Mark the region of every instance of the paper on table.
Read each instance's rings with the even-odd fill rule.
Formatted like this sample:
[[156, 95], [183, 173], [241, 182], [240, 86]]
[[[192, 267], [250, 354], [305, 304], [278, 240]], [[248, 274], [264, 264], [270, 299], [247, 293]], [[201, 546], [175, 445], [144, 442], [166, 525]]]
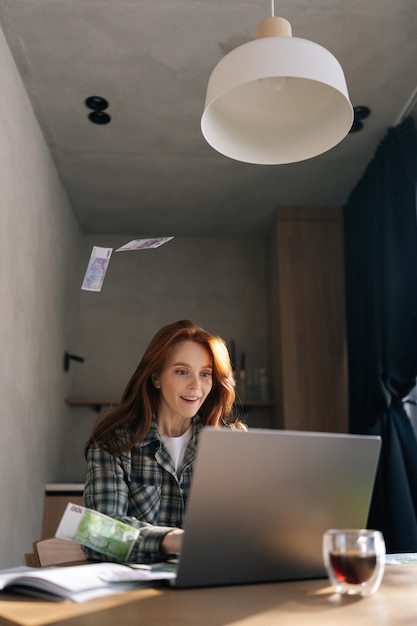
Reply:
[[99, 577], [104, 581], [116, 583], [134, 581], [152, 581], [172, 579], [176, 578], [176, 566], [172, 564], [162, 563], [158, 563], [150, 566], [139, 564], [129, 564], [129, 567], [126, 567], [125, 571], [117, 570], [110, 570]]
[[127, 524], [96, 511], [69, 502], [60, 523], [55, 536], [64, 539], [75, 541], [107, 556], [122, 561], [127, 561], [132, 548], [139, 534], [139, 530]]
[[108, 266], [113, 249], [94, 246], [90, 258], [81, 289], [91, 291], [101, 291], [101, 290]]
[[386, 565], [390, 565], [409, 564], [407, 563], [413, 564], [417, 564], [417, 553], [399, 553], [395, 554], [386, 554], [385, 561]]
[[116, 252], [120, 251], [135, 250], [156, 248], [173, 239], [172, 235], [171, 237], [150, 238], [146, 239], [140, 239], [134, 240], [130, 242], [115, 250]]
[[13, 590], [30, 595], [52, 600], [60, 600], [65, 599], [77, 602], [83, 602], [96, 598], [115, 594], [130, 590], [160, 580], [167, 579], [172, 577], [169, 573], [157, 572], [150, 570], [132, 570], [127, 566], [114, 563], [103, 562], [75, 566], [61, 567], [33, 568], [24, 567], [0, 571], [0, 590]]

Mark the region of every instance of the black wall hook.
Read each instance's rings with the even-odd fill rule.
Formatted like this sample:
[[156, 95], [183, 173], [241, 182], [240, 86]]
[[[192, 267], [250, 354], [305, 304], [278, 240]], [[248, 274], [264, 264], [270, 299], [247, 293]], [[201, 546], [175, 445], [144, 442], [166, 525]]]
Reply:
[[68, 372], [70, 368], [70, 361], [73, 360], [80, 362], [84, 362], [85, 361], [84, 357], [78, 356], [70, 353], [66, 351], [64, 354], [63, 364], [64, 372]]

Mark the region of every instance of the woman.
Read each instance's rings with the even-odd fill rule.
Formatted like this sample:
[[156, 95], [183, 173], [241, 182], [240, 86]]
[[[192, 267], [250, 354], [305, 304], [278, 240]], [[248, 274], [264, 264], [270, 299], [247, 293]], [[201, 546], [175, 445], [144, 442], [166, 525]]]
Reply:
[[[180, 554], [183, 532], [184, 515], [197, 450], [198, 436], [203, 426], [226, 427], [245, 429], [245, 425], [231, 417], [235, 396], [235, 382], [228, 352], [224, 340], [210, 334], [189, 320], [182, 320], [164, 327], [154, 336], [123, 393], [120, 406], [110, 412], [95, 425], [85, 447], [87, 463], [87, 475], [84, 493], [84, 505], [127, 523], [141, 530], [129, 557], [129, 562], [152, 562]], [[104, 559], [97, 552], [84, 548], [88, 559]]]

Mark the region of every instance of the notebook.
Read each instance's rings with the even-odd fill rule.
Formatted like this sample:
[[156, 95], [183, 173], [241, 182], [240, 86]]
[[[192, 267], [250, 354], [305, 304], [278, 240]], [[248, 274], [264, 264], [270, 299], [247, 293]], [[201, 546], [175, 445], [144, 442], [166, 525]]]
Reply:
[[327, 528], [365, 527], [372, 493], [381, 443], [380, 437], [321, 433], [254, 429], [247, 432], [205, 427], [201, 433], [193, 479], [186, 513], [184, 541], [175, 579], [171, 583], [177, 587], [196, 587], [239, 584], [325, 577], [322, 556], [322, 535]]

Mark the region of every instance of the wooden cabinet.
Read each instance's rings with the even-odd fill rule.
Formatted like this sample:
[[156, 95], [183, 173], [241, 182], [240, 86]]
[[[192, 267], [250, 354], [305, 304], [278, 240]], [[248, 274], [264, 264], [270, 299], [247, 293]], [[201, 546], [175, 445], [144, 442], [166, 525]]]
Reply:
[[66, 507], [69, 502], [82, 505], [83, 499], [83, 491], [84, 485], [76, 483], [65, 483], [61, 484], [57, 483], [52, 483], [45, 486], [44, 506], [41, 539], [49, 538], [54, 536]]
[[269, 330], [271, 341], [271, 375], [274, 407], [274, 427], [287, 429], [341, 432], [348, 432], [347, 363], [345, 309], [343, 221], [342, 212], [336, 209], [306, 209], [282, 208], [277, 210], [270, 240]]

